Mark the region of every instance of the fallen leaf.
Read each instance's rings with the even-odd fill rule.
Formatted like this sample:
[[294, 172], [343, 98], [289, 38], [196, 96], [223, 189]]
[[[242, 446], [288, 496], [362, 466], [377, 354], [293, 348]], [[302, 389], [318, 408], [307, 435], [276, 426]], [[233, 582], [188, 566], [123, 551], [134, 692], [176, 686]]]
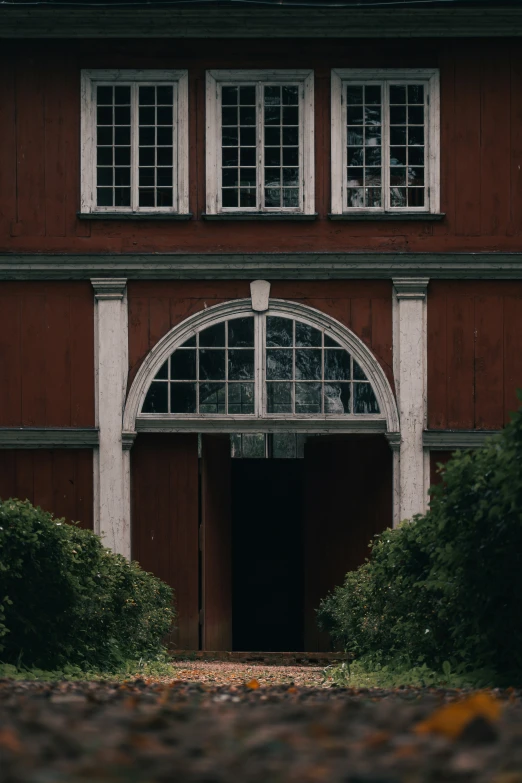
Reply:
[[501, 703], [493, 696], [485, 691], [468, 697], [460, 701], [443, 706], [434, 711], [431, 716], [416, 725], [413, 730], [419, 734], [437, 733], [452, 739], [458, 738], [468, 724], [476, 718], [481, 717], [490, 722], [498, 721], [502, 708]]
[[22, 750], [22, 745], [16, 733], [10, 728], [0, 729], [0, 747], [9, 750], [14, 753], [20, 753]]
[[251, 679], [250, 681], [246, 683], [246, 687], [250, 689], [255, 690], [260, 688], [260, 684], [258, 680], [256, 679]]

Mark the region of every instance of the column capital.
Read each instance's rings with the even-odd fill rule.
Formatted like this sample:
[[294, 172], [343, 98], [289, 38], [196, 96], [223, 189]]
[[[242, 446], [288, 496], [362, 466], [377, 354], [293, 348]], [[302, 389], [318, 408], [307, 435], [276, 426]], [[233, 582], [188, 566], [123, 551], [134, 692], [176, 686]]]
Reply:
[[90, 280], [93, 287], [96, 300], [122, 300], [124, 296], [127, 282], [127, 278], [95, 278]]
[[393, 283], [398, 299], [423, 300], [426, 298], [427, 288], [430, 279], [426, 277], [416, 277], [412, 278], [402, 277], [400, 278], [393, 278]]
[[401, 432], [386, 432], [386, 438], [389, 444], [392, 451], [399, 451], [401, 443]]
[[122, 450], [130, 450], [133, 445], [137, 435], [137, 432], [133, 431], [122, 431]]

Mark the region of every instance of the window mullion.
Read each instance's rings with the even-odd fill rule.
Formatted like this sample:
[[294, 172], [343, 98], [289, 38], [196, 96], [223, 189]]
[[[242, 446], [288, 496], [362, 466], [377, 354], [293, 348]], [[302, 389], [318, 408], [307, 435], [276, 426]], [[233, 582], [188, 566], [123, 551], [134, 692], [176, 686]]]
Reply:
[[255, 415], [261, 418], [265, 418], [267, 410], [266, 401], [267, 397], [266, 388], [266, 314], [254, 314], [254, 322], [255, 326], [254, 337], [255, 372], [254, 385]]
[[138, 124], [139, 120], [138, 103], [138, 83], [134, 82], [131, 86], [131, 207], [132, 211], [138, 211], [138, 200], [139, 160], [139, 135]]
[[389, 81], [384, 81], [382, 87], [382, 157], [383, 173], [382, 171], [383, 202], [384, 210], [388, 211], [390, 207], [390, 146], [389, 141], [390, 137], [389, 106]]
[[256, 178], [257, 200], [257, 210], [263, 209], [264, 205], [263, 192], [264, 194], [264, 115], [264, 103], [263, 96], [264, 86], [262, 82], [258, 82], [256, 86], [257, 122], [257, 171]]

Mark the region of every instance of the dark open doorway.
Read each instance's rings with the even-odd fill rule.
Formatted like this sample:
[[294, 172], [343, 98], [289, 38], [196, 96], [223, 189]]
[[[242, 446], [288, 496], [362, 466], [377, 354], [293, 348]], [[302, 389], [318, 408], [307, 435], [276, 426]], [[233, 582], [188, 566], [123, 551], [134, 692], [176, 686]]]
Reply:
[[304, 558], [303, 491], [304, 461], [297, 459], [241, 459], [232, 461], [232, 644], [233, 650], [300, 651], [304, 650]]

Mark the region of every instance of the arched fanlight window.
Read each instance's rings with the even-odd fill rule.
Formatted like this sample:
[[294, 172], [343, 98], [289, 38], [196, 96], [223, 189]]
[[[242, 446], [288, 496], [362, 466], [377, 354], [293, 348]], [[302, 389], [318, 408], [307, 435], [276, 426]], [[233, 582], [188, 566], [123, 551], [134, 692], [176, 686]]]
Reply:
[[142, 414], [265, 416], [325, 416], [378, 415], [380, 411], [373, 387], [359, 364], [344, 347], [324, 330], [297, 319], [279, 315], [257, 315], [233, 317], [199, 330], [179, 346], [162, 365], [150, 385], [142, 407]]

